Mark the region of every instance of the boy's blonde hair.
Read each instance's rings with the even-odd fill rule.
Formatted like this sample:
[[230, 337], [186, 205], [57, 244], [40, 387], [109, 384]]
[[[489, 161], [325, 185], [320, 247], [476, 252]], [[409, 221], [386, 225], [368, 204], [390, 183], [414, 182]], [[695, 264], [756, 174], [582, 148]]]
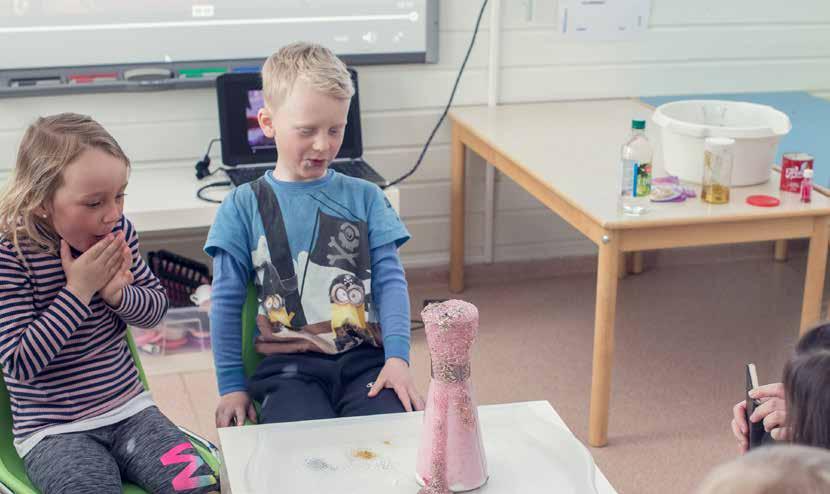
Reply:
[[27, 128], [20, 144], [15, 168], [0, 198], [0, 236], [11, 241], [21, 256], [20, 242], [24, 239], [32, 243], [31, 247], [46, 252], [58, 253], [59, 237], [48, 220], [37, 213], [38, 209], [48, 206], [54, 198], [55, 193], [63, 183], [62, 171], [88, 149], [97, 149], [123, 161], [129, 167], [129, 160], [115, 139], [97, 122], [88, 116], [71, 113], [63, 113], [39, 118]]
[[269, 110], [274, 111], [280, 107], [293, 88], [296, 81], [300, 78], [318, 92], [340, 99], [350, 99], [354, 93], [354, 87], [346, 65], [327, 48], [317, 44], [298, 42], [283, 47], [267, 59], [262, 68], [263, 96]]
[[709, 474], [696, 492], [700, 494], [821, 494], [830, 492], [830, 451], [820, 448], [789, 444], [762, 447], [716, 468]]

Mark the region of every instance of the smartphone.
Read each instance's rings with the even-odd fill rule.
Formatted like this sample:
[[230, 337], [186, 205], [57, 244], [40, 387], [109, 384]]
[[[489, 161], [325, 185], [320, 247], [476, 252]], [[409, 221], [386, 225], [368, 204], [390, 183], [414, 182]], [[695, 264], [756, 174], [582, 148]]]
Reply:
[[749, 391], [759, 387], [759, 382], [756, 367], [754, 363], [747, 363], [746, 368], [746, 419], [749, 429], [748, 440], [749, 438], [749, 450], [759, 446], [763, 443], [766, 432], [762, 421], [755, 423], [750, 422], [749, 418], [753, 413], [756, 407], [762, 404], [760, 400], [750, 398]]

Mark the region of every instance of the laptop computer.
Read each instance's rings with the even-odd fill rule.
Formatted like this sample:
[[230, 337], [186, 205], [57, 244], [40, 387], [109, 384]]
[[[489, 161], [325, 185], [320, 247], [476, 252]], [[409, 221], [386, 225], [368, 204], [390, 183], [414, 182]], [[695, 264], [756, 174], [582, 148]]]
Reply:
[[[232, 183], [236, 186], [255, 180], [268, 171], [273, 169], [277, 159], [277, 150], [273, 140], [265, 137], [257, 122], [257, 112], [264, 104], [262, 94], [262, 85], [260, 73], [227, 73], [216, 79], [223, 168]], [[357, 72], [349, 68], [355, 90], [348, 113], [343, 143], [335, 160], [330, 164], [330, 168], [343, 174], [368, 180], [382, 187], [386, 187], [387, 181], [362, 159], [363, 150]]]

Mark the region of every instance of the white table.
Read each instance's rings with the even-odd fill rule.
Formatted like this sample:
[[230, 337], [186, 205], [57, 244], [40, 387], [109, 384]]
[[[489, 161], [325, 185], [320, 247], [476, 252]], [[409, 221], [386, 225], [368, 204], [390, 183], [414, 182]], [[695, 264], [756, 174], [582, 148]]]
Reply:
[[[218, 429], [230, 488], [234, 494], [246, 494], [278, 492], [282, 494], [313, 494], [326, 492], [372, 494], [418, 493], [419, 487], [415, 480], [415, 469], [423, 413], [406, 413], [227, 428]], [[547, 400], [478, 407], [480, 423], [487, 458], [489, 481], [475, 493], [577, 493], [567, 489], [565, 465], [585, 468], [579, 471], [583, 478], [591, 474], [590, 452], [579, 443]], [[594, 467], [596, 493], [611, 494], [616, 492], [598, 468]]]
[[[221, 181], [226, 178], [223, 174], [200, 181], [196, 179], [194, 168], [179, 166], [156, 166], [149, 168], [136, 168], [131, 171], [125, 202], [125, 214], [134, 224], [139, 234], [161, 232], [194, 228], [206, 228], [212, 225], [214, 217], [219, 205], [198, 199], [195, 194], [201, 186], [212, 181]], [[205, 192], [207, 196], [221, 201], [231, 188], [221, 187]]]
[[[635, 99], [608, 100], [460, 107], [449, 113], [452, 127], [452, 176], [450, 290], [459, 293], [464, 287], [465, 149], [469, 149], [483, 158], [597, 245], [598, 257], [589, 443], [595, 447], [607, 444], [611, 377], [617, 290], [621, 254], [671, 248], [801, 238], [810, 239], [800, 326], [802, 332], [819, 320], [827, 260], [830, 199], [818, 193], [810, 204], [802, 204], [796, 194], [782, 193], [778, 190], [779, 174], [772, 171], [770, 181], [756, 186], [732, 188], [730, 204], [713, 206], [696, 199], [680, 203], [652, 204], [648, 213], [640, 217], [624, 216], [617, 207], [620, 148], [630, 132], [632, 118], [648, 120], [654, 110]], [[760, 208], [748, 205], [744, 200], [753, 193], [781, 197], [781, 206], [773, 208]], [[655, 148], [654, 176], [663, 175], [659, 133], [649, 123], [647, 133]], [[676, 337], [668, 331], [666, 337]]]

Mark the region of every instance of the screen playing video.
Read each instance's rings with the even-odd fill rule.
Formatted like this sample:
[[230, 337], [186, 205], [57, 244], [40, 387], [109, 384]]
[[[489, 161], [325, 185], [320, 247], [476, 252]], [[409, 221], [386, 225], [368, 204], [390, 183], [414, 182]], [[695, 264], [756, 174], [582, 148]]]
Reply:
[[271, 149], [275, 147], [274, 140], [266, 137], [259, 125], [257, 116], [259, 110], [264, 106], [264, 102], [262, 94], [262, 90], [248, 90], [248, 103], [246, 109], [246, 121], [248, 145], [254, 151], [265, 149], [267, 148]]
[[329, 47], [339, 55], [370, 56], [389, 54], [421, 54], [427, 51], [428, 32], [437, 32], [427, 15], [427, 0], [138, 0], [0, 0], [0, 70], [51, 67], [72, 67], [132, 63], [164, 63], [217, 60], [256, 59], [267, 57], [278, 47], [298, 40], [314, 41]]
[[[245, 112], [246, 118], [247, 142], [253, 154], [264, 151], [272, 151], [275, 147], [274, 140], [265, 136], [259, 125], [257, 116], [258, 112], [264, 105], [262, 90], [256, 89], [247, 91], [247, 104]], [[344, 133], [343, 148], [341, 151], [346, 151], [354, 145], [351, 126], [347, 125]]]
[[[277, 159], [277, 149], [273, 138], [266, 137], [259, 125], [257, 116], [259, 111], [265, 106], [260, 75], [256, 73], [233, 73], [220, 76], [217, 80], [217, 93], [218, 99], [223, 162], [227, 165], [248, 164], [272, 162]], [[359, 158], [362, 154], [362, 135], [360, 123], [359, 97], [357, 73], [353, 69], [349, 69], [355, 89], [350, 106], [342, 143], [337, 158]]]

